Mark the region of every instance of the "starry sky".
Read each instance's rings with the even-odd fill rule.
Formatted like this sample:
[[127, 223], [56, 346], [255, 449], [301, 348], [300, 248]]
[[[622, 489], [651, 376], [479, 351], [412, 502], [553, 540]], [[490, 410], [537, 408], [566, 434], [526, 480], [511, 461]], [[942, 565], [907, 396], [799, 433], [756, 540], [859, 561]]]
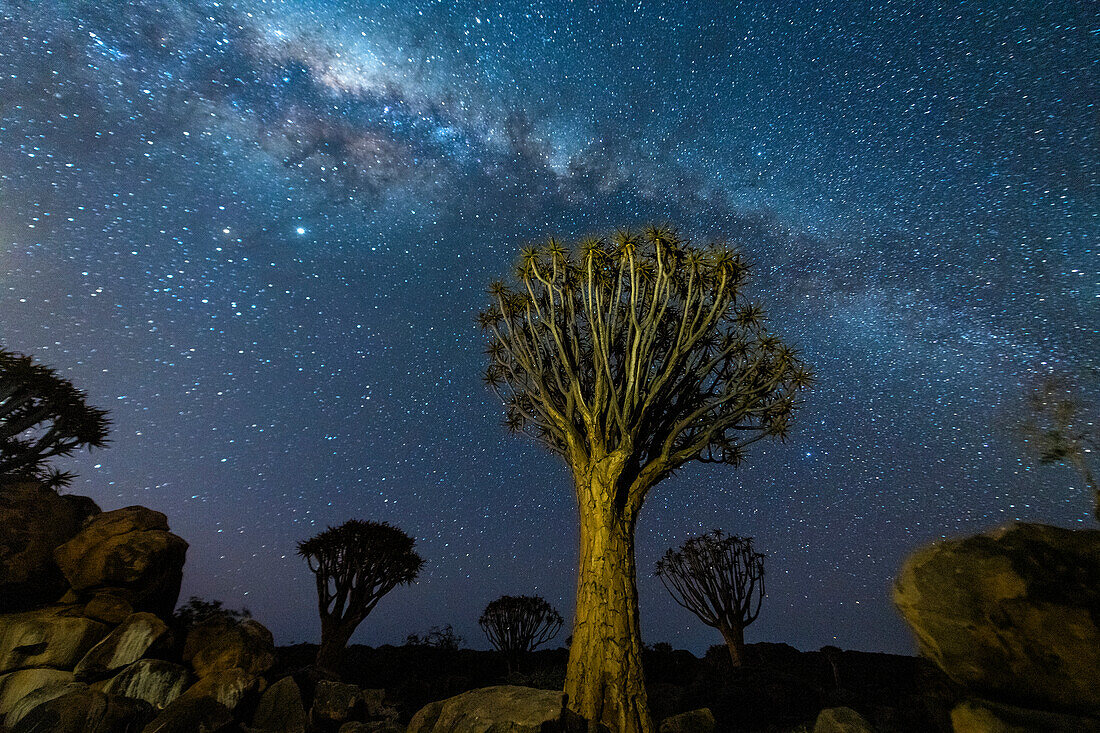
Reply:
[[737, 241], [755, 265], [752, 293], [767, 306], [776, 332], [800, 347], [819, 377], [786, 444], [759, 444], [742, 468], [697, 465], [656, 487], [637, 527], [643, 637], [700, 652], [721, 638], [674, 603], [650, 571], [663, 550], [712, 527], [752, 537], [767, 555], [768, 599], [747, 640], [910, 653], [914, 645], [889, 600], [889, 584], [905, 554], [924, 543], [1018, 519], [1086, 527], [1091, 503], [1072, 469], [1032, 466], [1006, 426], [1033, 380], [1051, 371], [1093, 366], [1100, 351], [1100, 259], [1097, 255], [1100, 19], [1085, 2], [866, 0], [806, 2], [379, 2], [335, 0], [152, 1], [0, 0], [0, 343], [56, 367], [113, 414], [113, 445], [64, 464], [81, 474], [71, 488], [111, 509], [138, 503], [161, 510], [190, 545], [183, 592], [248, 607], [285, 643], [318, 640], [314, 587], [295, 542], [350, 517], [391, 521], [415, 536], [427, 564], [416, 586], [395, 589], [363, 624], [354, 641], [379, 645], [450, 622], [472, 647], [487, 647], [475, 619], [500, 594], [541, 594], [569, 617], [576, 573], [576, 519], [566, 467], [536, 444], [507, 434], [496, 398], [480, 384], [483, 342], [474, 322], [490, 280], [507, 272], [520, 245], [554, 234], [567, 239], [650, 222], [672, 222], [687, 238]]

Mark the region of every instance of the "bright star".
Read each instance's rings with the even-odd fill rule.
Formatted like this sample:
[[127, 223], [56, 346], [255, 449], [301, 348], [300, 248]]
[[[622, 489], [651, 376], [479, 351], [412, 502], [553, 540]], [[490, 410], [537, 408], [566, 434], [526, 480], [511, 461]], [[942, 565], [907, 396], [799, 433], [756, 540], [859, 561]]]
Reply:
[[296, 229], [297, 234], [302, 235], [304, 235], [306, 231], [304, 227], [299, 226]]

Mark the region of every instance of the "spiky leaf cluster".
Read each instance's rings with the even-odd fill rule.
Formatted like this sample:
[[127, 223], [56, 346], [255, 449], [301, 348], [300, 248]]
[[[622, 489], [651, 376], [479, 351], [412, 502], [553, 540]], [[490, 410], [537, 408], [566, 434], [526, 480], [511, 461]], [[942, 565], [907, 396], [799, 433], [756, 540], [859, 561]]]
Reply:
[[563, 617], [541, 596], [502, 596], [488, 604], [479, 620], [479, 624], [493, 647], [499, 651], [513, 656], [531, 651], [556, 636], [563, 624]]
[[753, 622], [759, 614], [764, 594], [764, 554], [754, 551], [752, 538], [724, 534], [720, 529], [689, 539], [678, 549], [671, 549], [657, 562], [655, 573], [672, 595], [678, 604], [691, 611], [704, 623], [712, 627], [732, 629], [743, 628]]
[[298, 544], [298, 554], [304, 557], [316, 577], [320, 615], [347, 621], [360, 622], [371, 612], [381, 598], [398, 585], [412, 583], [425, 562], [414, 550], [415, 540], [390, 523], [359, 520], [350, 520], [339, 526], [330, 528]]
[[51, 469], [47, 464], [52, 457], [70, 455], [80, 448], [98, 448], [106, 445], [110, 422], [105, 411], [86, 404], [87, 395], [58, 374], [54, 369], [35, 363], [31, 357], [0, 349], [0, 480], [26, 477], [44, 481], [55, 488], [68, 484], [74, 476], [70, 473]]
[[505, 403], [507, 427], [537, 438], [576, 466], [618, 450], [629, 457], [625, 475], [629, 481], [643, 474], [650, 485], [691, 459], [737, 464], [747, 445], [766, 436], [786, 437], [799, 391], [811, 384], [812, 376], [795, 351], [768, 331], [763, 309], [743, 295], [750, 268], [737, 250], [723, 244], [691, 245], [669, 230], [651, 227], [641, 234], [622, 231], [609, 238], [588, 238], [571, 247], [551, 238], [544, 246], [524, 249], [511, 284], [499, 280], [489, 287], [490, 306], [477, 318], [488, 339], [485, 381]]

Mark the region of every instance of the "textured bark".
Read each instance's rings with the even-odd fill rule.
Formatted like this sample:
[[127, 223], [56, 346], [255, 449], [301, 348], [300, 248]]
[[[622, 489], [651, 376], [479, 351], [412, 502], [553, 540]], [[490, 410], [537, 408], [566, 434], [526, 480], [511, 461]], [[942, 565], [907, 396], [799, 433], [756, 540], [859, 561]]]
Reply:
[[637, 592], [635, 580], [634, 536], [635, 516], [614, 506], [612, 490], [597, 481], [578, 488], [580, 504], [580, 560], [575, 621], [565, 684], [569, 709], [587, 720], [589, 730], [597, 730], [601, 724], [614, 733], [651, 733], [656, 730], [649, 713], [642, 666]]
[[725, 642], [730, 655], [733, 667], [736, 668], [743, 666], [744, 650], [744, 627], [728, 627], [724, 626], [719, 629]]
[[316, 659], [316, 665], [321, 668], [334, 673], [339, 674], [342, 659], [348, 642], [358, 624], [340, 624], [337, 620], [330, 618], [322, 618], [322, 627], [321, 640]]

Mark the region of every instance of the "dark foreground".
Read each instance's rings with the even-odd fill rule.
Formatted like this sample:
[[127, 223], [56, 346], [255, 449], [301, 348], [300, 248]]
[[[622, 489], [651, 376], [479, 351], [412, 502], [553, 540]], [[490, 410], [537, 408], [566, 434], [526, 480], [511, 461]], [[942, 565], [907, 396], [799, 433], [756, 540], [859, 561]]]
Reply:
[[[823, 651], [801, 652], [785, 644], [748, 644], [746, 665], [734, 671], [724, 647], [714, 647], [701, 659], [686, 651], [669, 649], [665, 644], [646, 649], [644, 657], [650, 703], [655, 720], [705, 706], [713, 712], [720, 731], [738, 732], [811, 730], [820, 709], [845, 705], [863, 714], [876, 730], [919, 733], [951, 730], [949, 712], [961, 697], [959, 690], [930, 662], [917, 657], [838, 650], [827, 646]], [[519, 671], [509, 677], [503, 658], [494, 652], [415, 645], [371, 647], [355, 645], [348, 649], [342, 673], [343, 680], [367, 688], [383, 688], [406, 722], [422, 705], [476, 688], [505, 683], [561, 690], [568, 651], [564, 648], [531, 653]], [[316, 645], [303, 644], [279, 648], [277, 666], [272, 678], [308, 667], [316, 652]]]

